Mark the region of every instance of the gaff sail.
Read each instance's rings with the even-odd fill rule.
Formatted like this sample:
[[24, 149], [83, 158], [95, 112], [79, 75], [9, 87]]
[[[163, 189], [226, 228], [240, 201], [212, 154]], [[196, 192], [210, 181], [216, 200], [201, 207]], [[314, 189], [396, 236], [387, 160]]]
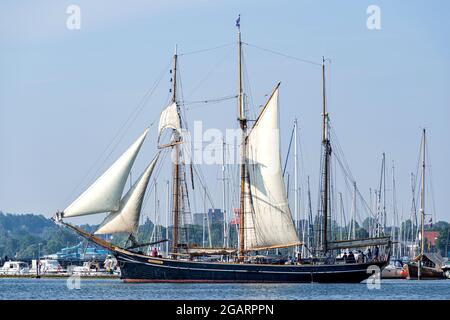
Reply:
[[244, 215], [245, 223], [245, 250], [256, 250], [260, 249], [293, 246], [300, 244], [295, 228], [288, 203], [285, 187], [282, 176], [280, 148], [278, 90], [277, 86], [255, 123], [247, 137], [247, 157], [248, 179], [246, 202], [247, 202], [246, 211]]

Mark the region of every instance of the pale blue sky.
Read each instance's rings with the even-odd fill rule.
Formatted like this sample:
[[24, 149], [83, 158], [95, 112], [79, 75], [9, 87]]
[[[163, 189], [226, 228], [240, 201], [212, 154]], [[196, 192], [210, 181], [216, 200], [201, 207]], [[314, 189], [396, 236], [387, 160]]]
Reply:
[[[450, 220], [450, 212], [447, 208], [450, 154], [449, 142], [450, 98], [450, 23], [448, 16], [450, 5], [448, 1], [210, 1], [90, 1], [1, 1], [0, 9], [0, 210], [7, 212], [36, 212], [48, 216], [68, 205], [95, 175], [82, 179], [170, 61], [176, 43], [181, 53], [236, 42], [235, 19], [240, 12], [244, 42], [318, 62], [323, 55], [332, 60], [329, 70], [329, 109], [333, 124], [359, 187], [368, 200], [368, 189], [377, 187], [382, 151], [387, 153], [388, 168], [395, 160], [399, 211], [403, 207], [405, 216], [409, 214], [410, 203], [409, 174], [415, 170], [422, 126], [428, 128], [434, 198], [438, 219]], [[278, 81], [282, 82], [281, 92], [283, 154], [286, 150], [293, 119], [299, 118], [303, 153], [302, 180], [308, 173], [312, 178], [315, 207], [319, 165], [321, 96], [319, 66], [301, 63], [245, 46], [245, 60], [254, 105], [264, 104], [265, 96]], [[180, 66], [184, 96], [187, 101], [231, 95], [236, 91], [236, 53], [232, 46], [201, 54], [180, 57]], [[102, 170], [156, 118], [166, 102], [169, 85], [167, 74], [136, 120], [108, 159], [94, 169]], [[223, 128], [235, 126], [235, 101], [195, 109], [188, 113], [189, 121], [203, 119], [205, 126]], [[81, 7], [81, 30], [71, 31], [66, 28], [66, 8], [70, 3]], [[374, 3], [381, 8], [381, 31], [371, 31], [366, 28], [366, 8]], [[136, 164], [137, 171], [141, 170], [154, 154], [156, 137], [154, 128]], [[205, 169], [216, 206], [221, 204], [217, 167]]]

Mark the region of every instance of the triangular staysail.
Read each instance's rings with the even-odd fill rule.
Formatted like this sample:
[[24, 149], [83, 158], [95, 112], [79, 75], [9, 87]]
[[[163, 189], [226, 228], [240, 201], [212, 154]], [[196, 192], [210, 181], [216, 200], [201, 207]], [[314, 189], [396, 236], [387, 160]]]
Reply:
[[70, 205], [62, 212], [61, 217], [72, 217], [92, 214], [113, 211], [119, 209], [120, 199], [122, 195], [127, 179], [137, 155], [148, 132], [147, 128], [144, 133], [135, 141], [105, 173], [101, 176], [82, 194]]
[[137, 230], [144, 196], [153, 171], [157, 162], [159, 156], [159, 152], [147, 167], [143, 173], [133, 185], [120, 202], [120, 206], [119, 210], [111, 212], [104, 220], [95, 234], [107, 234], [125, 232], [134, 234]]
[[293, 246], [300, 244], [292, 218], [288, 203], [284, 182], [282, 176], [280, 148], [278, 95], [278, 85], [256, 121], [247, 138], [247, 157], [248, 179], [246, 202], [246, 210], [244, 214], [245, 224], [245, 250], [256, 250], [260, 249]]

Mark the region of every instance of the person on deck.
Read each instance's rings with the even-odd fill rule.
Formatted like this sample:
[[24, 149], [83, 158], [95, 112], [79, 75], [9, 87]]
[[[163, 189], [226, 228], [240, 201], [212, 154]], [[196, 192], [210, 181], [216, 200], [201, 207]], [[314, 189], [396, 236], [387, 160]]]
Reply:
[[373, 256], [374, 261], [378, 261], [379, 259], [379, 250], [378, 246], [375, 246], [374, 253], [374, 258]]
[[295, 262], [296, 264], [300, 264], [301, 260], [301, 252], [299, 251], [297, 252], [296, 253]]
[[372, 257], [372, 255], [370, 247], [367, 249], [367, 261], [371, 261]]
[[347, 263], [354, 263], [356, 262], [355, 257], [352, 251], [350, 251], [347, 259]]
[[363, 252], [359, 250], [358, 252], [358, 256], [357, 261], [359, 263], [363, 263], [364, 261], [364, 256]]

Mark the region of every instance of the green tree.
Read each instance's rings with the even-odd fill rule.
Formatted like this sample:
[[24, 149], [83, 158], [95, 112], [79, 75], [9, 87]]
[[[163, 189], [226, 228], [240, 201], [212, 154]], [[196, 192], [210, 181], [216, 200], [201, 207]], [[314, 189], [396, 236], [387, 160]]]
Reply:
[[439, 233], [438, 238], [436, 242], [436, 246], [439, 251], [443, 257], [448, 257], [450, 254], [450, 228], [448, 224], [447, 225], [447, 226], [440, 230]]

